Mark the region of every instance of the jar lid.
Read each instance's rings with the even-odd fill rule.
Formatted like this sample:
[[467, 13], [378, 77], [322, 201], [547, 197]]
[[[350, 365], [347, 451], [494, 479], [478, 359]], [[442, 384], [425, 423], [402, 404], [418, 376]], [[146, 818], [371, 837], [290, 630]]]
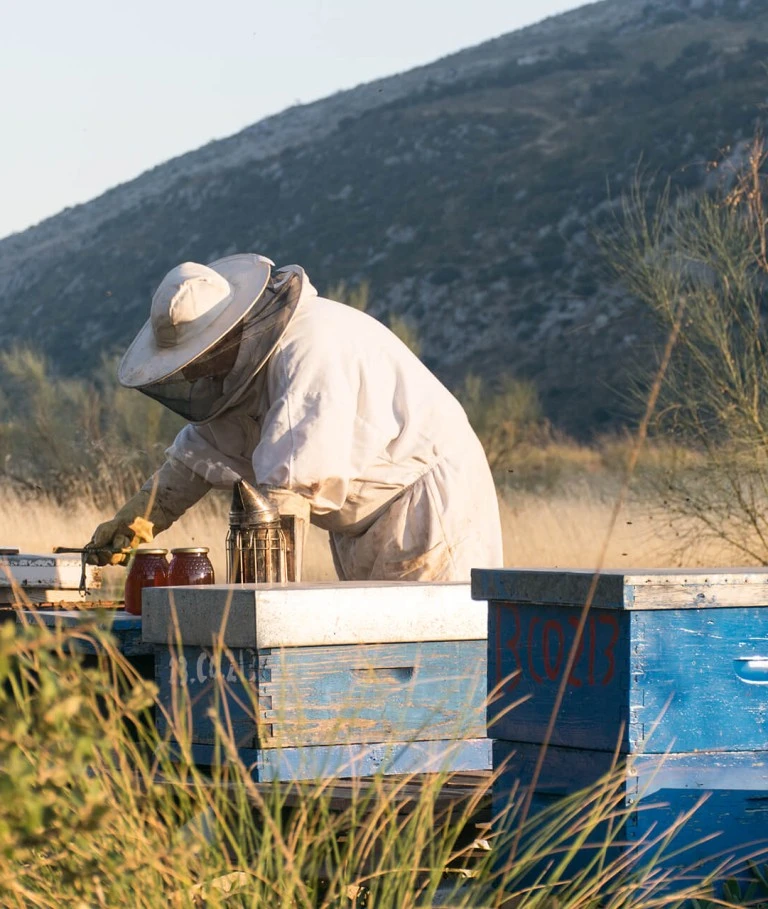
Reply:
[[208, 547], [184, 547], [180, 548], [175, 548], [171, 550], [172, 555], [179, 554], [206, 554], [210, 551]]
[[157, 548], [139, 548], [135, 550], [135, 555], [167, 555], [168, 551], [167, 549]]

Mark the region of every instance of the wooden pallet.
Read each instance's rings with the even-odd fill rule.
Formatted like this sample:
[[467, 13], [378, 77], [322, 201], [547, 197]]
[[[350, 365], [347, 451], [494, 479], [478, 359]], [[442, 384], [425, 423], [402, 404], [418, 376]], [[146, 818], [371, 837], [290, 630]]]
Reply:
[[[308, 799], [322, 799], [332, 811], [342, 814], [350, 808], [357, 799], [370, 799], [372, 812], [381, 797], [378, 793], [385, 793], [388, 801], [396, 806], [399, 813], [406, 814], [417, 804], [425, 786], [439, 782], [433, 774], [421, 774], [404, 777], [384, 776], [376, 778], [338, 779], [313, 783], [276, 781], [268, 783], [251, 783], [248, 800], [257, 814], [265, 805], [273, 804], [276, 788], [281, 811], [287, 812], [306, 804]], [[445, 875], [466, 878], [475, 876], [475, 869], [491, 848], [492, 831], [491, 818], [491, 773], [487, 771], [475, 772], [455, 772], [442, 779], [439, 793], [433, 795], [435, 823], [462, 824], [454, 845], [454, 856], [443, 870]], [[365, 827], [366, 811], [349, 813], [356, 826]], [[156, 775], [155, 784], [177, 787], [181, 783]], [[465, 805], [478, 796], [478, 790], [482, 793], [474, 810], [465, 814]], [[234, 784], [210, 781], [210, 785], [234, 792]], [[375, 868], [377, 859], [375, 848], [365, 864]], [[189, 824], [205, 823], [202, 816]], [[137, 785], [143, 785], [137, 778]]]
[[[355, 800], [375, 799], [377, 792], [385, 793], [390, 802], [397, 804], [400, 810], [406, 810], [418, 801], [426, 785], [437, 782], [438, 774], [412, 774], [407, 776], [388, 775], [375, 778], [336, 779], [313, 782], [304, 781], [298, 782], [287, 781], [253, 782], [249, 784], [252, 794], [248, 799], [255, 804], [266, 803], [278, 788], [280, 796], [280, 803], [288, 808], [298, 807], [308, 799], [323, 799], [333, 811], [343, 811], [349, 808]], [[476, 796], [478, 788], [484, 791], [479, 803], [479, 814], [484, 814], [490, 809], [491, 789], [491, 771], [463, 771], [440, 776], [444, 778], [439, 791], [435, 796], [435, 803], [440, 809], [466, 802]], [[154, 780], [155, 785], [179, 786], [180, 782], [166, 779], [162, 774], [157, 774]], [[234, 790], [234, 784], [218, 783], [211, 780], [210, 785]]]
[[[270, 782], [253, 784], [256, 790], [266, 798], [276, 785], [280, 787], [281, 797], [286, 807], [296, 807], [308, 798], [322, 798], [333, 811], [344, 811], [356, 800], [373, 802], [379, 793], [386, 794], [388, 800], [398, 805], [398, 809], [405, 811], [417, 803], [427, 785], [436, 783], [438, 774], [412, 774], [405, 776], [389, 775], [376, 778], [336, 779], [314, 783]], [[490, 808], [490, 771], [453, 772], [444, 778], [439, 790], [435, 795], [435, 805], [439, 810], [468, 801], [475, 796], [479, 788], [485, 788], [487, 796], [481, 800], [484, 808]]]

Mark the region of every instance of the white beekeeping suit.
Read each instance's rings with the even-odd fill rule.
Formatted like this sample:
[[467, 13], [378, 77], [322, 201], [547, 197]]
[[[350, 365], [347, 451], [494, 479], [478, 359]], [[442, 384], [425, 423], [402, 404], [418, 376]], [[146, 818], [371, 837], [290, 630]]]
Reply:
[[[298, 289], [291, 312], [259, 370], [237, 385], [237, 391], [215, 417], [186, 425], [167, 452], [168, 462], [154, 480], [164, 514], [156, 525], [164, 527], [211, 486], [228, 487], [235, 476], [267, 488], [282, 509], [300, 513], [330, 533], [335, 564], [341, 580], [468, 581], [471, 567], [494, 567], [502, 565], [501, 534], [495, 489], [484, 453], [459, 403], [393, 333], [368, 315], [318, 296], [301, 269], [293, 267], [274, 273], [273, 281], [289, 275]], [[232, 373], [236, 372], [245, 355], [261, 360], [263, 347], [256, 356], [243, 341]], [[164, 394], [141, 388], [163, 401]]]

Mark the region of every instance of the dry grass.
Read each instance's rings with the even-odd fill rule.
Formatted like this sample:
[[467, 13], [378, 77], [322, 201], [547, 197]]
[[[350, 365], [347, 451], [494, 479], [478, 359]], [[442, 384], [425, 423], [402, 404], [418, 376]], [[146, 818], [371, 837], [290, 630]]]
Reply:
[[[3, 529], [0, 546], [13, 546], [24, 552], [42, 553], [51, 552], [54, 546], [81, 547], [88, 541], [97, 525], [112, 516], [86, 499], [63, 505], [44, 497], [32, 499], [7, 486], [0, 496], [0, 525]], [[169, 549], [186, 546], [208, 546], [217, 580], [224, 582], [226, 561], [225, 544], [227, 529], [228, 497], [214, 493], [192, 508], [171, 528], [158, 538], [158, 544]], [[308, 550], [305, 560], [305, 571], [308, 579], [319, 581], [336, 579], [325, 532], [311, 528]], [[112, 569], [115, 578], [120, 579], [123, 569]]]
[[[595, 567], [605, 536], [614, 500], [598, 484], [580, 486], [569, 493], [557, 493], [550, 496], [522, 493], [501, 501], [505, 565], [511, 567], [573, 568], [591, 569]], [[630, 498], [621, 514], [607, 551], [605, 569], [725, 567], [756, 564], [747, 560], [742, 553], [730, 548], [722, 541], [697, 535], [693, 518], [686, 525], [680, 520], [672, 520], [661, 502]]]
[[[608, 524], [612, 502], [612, 484], [597, 475], [571, 487], [569, 491], [508, 493], [500, 498], [506, 566], [512, 567], [573, 568], [591, 569], [595, 566]], [[609, 545], [606, 568], [635, 568], [732, 566], [748, 564], [741, 554], [731, 551], [720, 541], [697, 539], [691, 529], [672, 522], [661, 503], [634, 498], [625, 508]], [[7, 487], [0, 497], [0, 526], [4, 527], [0, 544], [30, 552], [49, 553], [55, 545], [82, 546], [90, 537], [97, 524], [109, 516], [90, 502], [81, 501], [65, 506], [44, 498], [30, 499]], [[227, 498], [214, 494], [193, 508], [157, 541], [169, 549], [179, 546], [208, 545], [218, 580], [225, 577], [225, 539], [227, 528]], [[329, 581], [335, 579], [326, 533], [312, 527], [303, 570], [307, 581]], [[115, 576], [118, 583], [123, 571], [117, 568]]]

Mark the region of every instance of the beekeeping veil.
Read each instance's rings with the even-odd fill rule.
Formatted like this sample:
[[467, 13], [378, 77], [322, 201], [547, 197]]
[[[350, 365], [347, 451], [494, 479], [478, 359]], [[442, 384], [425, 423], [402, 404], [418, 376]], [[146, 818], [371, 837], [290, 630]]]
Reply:
[[220, 259], [207, 266], [190, 262], [179, 265], [166, 275], [153, 297], [150, 316], [124, 355], [118, 370], [120, 384], [142, 391], [194, 424], [207, 422], [235, 405], [254, 384], [258, 374], [274, 350], [294, 314], [307, 278], [299, 266], [272, 271], [272, 261], [254, 254], [242, 254]]

